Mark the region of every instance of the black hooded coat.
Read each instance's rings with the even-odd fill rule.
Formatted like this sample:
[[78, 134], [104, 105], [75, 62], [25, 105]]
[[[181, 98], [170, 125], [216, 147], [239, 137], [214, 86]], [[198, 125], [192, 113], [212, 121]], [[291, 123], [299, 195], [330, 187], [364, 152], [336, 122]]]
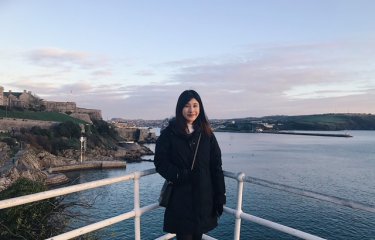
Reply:
[[[157, 172], [167, 180], [173, 182], [173, 189], [172, 196], [164, 214], [164, 225], [163, 230], [170, 233], [205, 233], [215, 228], [218, 220], [217, 210], [218, 206], [222, 207], [226, 200], [224, 177], [222, 169], [221, 151], [217, 141], [213, 133], [209, 135], [203, 133], [201, 129], [197, 129], [191, 134], [182, 133], [177, 130], [172, 120], [167, 128], [162, 131], [160, 136], [157, 141], [155, 151], [154, 162]], [[193, 171], [190, 171], [195, 151], [200, 133], [201, 137]]]

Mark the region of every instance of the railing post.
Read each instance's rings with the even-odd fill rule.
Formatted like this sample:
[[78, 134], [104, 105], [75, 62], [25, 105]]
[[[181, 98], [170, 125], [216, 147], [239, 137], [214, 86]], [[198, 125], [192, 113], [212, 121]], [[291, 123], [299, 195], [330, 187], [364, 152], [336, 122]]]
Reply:
[[141, 239], [141, 235], [140, 230], [141, 232], [140, 215], [141, 215], [140, 208], [140, 183], [139, 185], [140, 174], [139, 172], [135, 172], [134, 175], [134, 205], [135, 217], [134, 221], [135, 233], [135, 240], [139, 240]]
[[237, 186], [237, 204], [235, 217], [236, 217], [235, 223], [234, 236], [234, 240], [238, 240], [240, 239], [241, 223], [242, 204], [243, 190], [244, 180], [245, 174], [243, 173], [239, 173], [237, 176], [238, 185]]

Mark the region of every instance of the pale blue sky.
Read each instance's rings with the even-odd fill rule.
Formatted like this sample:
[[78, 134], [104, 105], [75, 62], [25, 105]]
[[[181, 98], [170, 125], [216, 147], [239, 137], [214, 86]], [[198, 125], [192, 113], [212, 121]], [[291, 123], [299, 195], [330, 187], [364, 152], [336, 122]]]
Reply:
[[0, 0], [0, 84], [7, 90], [19, 91], [30, 90], [46, 100], [75, 101], [82, 107], [101, 109], [106, 120], [113, 117], [159, 119], [172, 116], [178, 96], [184, 89], [196, 89], [203, 99], [209, 118], [224, 118], [258, 116], [281, 114], [290, 115], [335, 112], [350, 112], [375, 113], [375, 14], [375, 1], [354, 0], [350, 1], [328, 0], [302, 1], [298, 0], [232, 1], [119, 1], [75, 1]]

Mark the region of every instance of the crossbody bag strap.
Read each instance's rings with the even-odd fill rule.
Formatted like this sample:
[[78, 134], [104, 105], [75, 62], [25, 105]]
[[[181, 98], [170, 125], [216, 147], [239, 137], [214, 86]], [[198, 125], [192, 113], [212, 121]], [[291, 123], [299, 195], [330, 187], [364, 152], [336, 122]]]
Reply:
[[195, 148], [195, 151], [194, 156], [191, 168], [191, 170], [193, 170], [196, 158], [197, 152], [199, 147], [201, 136], [201, 132], [198, 139], [196, 150]]

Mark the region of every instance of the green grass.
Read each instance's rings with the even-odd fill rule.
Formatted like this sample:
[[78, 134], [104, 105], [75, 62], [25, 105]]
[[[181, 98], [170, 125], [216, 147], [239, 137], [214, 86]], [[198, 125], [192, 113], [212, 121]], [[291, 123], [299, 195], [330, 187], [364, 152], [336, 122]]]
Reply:
[[304, 122], [309, 123], [307, 122], [316, 123], [345, 123], [348, 119], [348, 117], [347, 116], [337, 115], [309, 115], [307, 116], [292, 116], [291, 118], [300, 122]]
[[27, 119], [45, 121], [64, 122], [68, 121], [72, 121], [79, 124], [86, 124], [87, 122], [81, 120], [76, 118], [70, 117], [69, 115], [61, 113], [55, 112], [38, 112], [30, 111], [26, 110], [22, 111], [15, 110], [7, 111], [0, 109], [0, 118], [4, 118], [6, 117], [10, 118], [23, 119]]

